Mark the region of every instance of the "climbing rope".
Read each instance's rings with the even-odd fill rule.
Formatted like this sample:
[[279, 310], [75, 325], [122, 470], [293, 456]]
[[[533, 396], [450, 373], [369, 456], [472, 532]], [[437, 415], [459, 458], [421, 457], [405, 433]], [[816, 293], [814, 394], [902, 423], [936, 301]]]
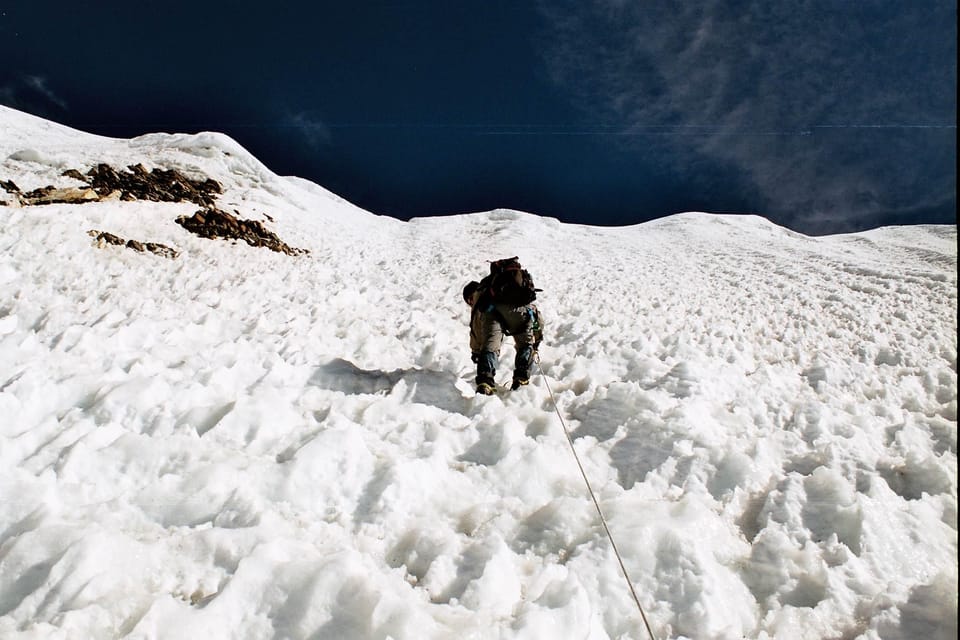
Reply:
[[541, 365], [539, 354], [535, 352], [535, 360], [563, 429], [565, 435], [599, 517], [600, 521], [609, 540], [633, 599], [636, 604], [647, 632], [652, 640], [656, 640], [644, 610], [640, 602], [632, 581], [630, 578], [601, 508], [574, 445], [572, 437], [565, 423], [554, 395]]

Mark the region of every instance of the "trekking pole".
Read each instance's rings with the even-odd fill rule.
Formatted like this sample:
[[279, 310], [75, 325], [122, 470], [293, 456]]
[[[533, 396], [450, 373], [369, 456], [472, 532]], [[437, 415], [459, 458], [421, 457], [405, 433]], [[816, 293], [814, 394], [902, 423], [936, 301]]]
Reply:
[[619, 564], [622, 573], [627, 583], [633, 599], [640, 613], [642, 620], [651, 640], [656, 640], [646, 615], [613, 537], [598, 501], [574, 445], [572, 437], [564, 421], [555, 397], [546, 376], [543, 371], [539, 355], [535, 351], [535, 361], [549, 394], [569, 445], [579, 468], [604, 530]]

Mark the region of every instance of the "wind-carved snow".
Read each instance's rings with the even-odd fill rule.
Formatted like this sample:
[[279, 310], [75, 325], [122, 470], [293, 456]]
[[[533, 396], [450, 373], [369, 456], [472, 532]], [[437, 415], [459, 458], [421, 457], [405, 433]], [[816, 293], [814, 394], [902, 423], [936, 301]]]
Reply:
[[[645, 630], [562, 431], [549, 384], [657, 638], [955, 638], [957, 633], [956, 228], [925, 226], [820, 238], [800, 236], [755, 217], [686, 214], [624, 229], [577, 226], [510, 211], [399, 222], [371, 215], [304, 181], [277, 178], [230, 140], [214, 134], [117, 140], [92, 137], [1, 108], [0, 177], [26, 188], [69, 182], [62, 169], [138, 163], [203, 174], [224, 184], [221, 206], [265, 223], [283, 239], [312, 253], [295, 257], [193, 236], [174, 223], [188, 205], [124, 201], [0, 209], [0, 636], [14, 638], [646, 638]], [[547, 326], [541, 366], [528, 387], [503, 396], [475, 397], [461, 288], [496, 258], [518, 255], [536, 279]], [[182, 252], [175, 260], [90, 243], [89, 228], [166, 244]], [[513, 351], [506, 345], [499, 377], [509, 380]]]

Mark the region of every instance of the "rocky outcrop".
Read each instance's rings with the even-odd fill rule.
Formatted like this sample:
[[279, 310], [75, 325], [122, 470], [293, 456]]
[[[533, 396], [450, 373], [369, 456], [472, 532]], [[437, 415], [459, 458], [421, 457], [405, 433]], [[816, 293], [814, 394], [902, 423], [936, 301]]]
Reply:
[[289, 255], [296, 255], [310, 253], [306, 250], [290, 247], [275, 234], [267, 229], [261, 222], [253, 220], [244, 220], [213, 207], [199, 210], [190, 217], [184, 216], [177, 218], [176, 222], [188, 230], [202, 237], [211, 239], [218, 238], [230, 240], [241, 240], [252, 246], [263, 247]]
[[159, 243], [147, 242], [142, 242], [130, 239], [126, 240], [108, 232], [91, 229], [87, 233], [94, 238], [94, 244], [100, 248], [110, 245], [124, 246], [140, 252], [147, 251], [165, 257], [172, 259], [176, 258], [180, 254], [171, 247]]
[[55, 188], [52, 186], [34, 190], [20, 196], [21, 204], [32, 205], [54, 204], [61, 203], [79, 204], [90, 202], [99, 201], [101, 198], [97, 192], [90, 188], [76, 188], [72, 187], [64, 188]]
[[0, 181], [0, 187], [15, 196], [21, 206], [61, 203], [79, 203], [118, 199], [124, 201], [144, 200], [158, 202], [191, 202], [205, 207], [214, 205], [216, 196], [222, 193], [222, 186], [214, 179], [192, 180], [175, 169], [167, 170], [155, 168], [149, 172], [142, 164], [131, 165], [127, 171], [118, 171], [106, 164], [100, 163], [84, 174], [75, 169], [66, 170], [62, 175], [84, 183], [86, 187], [78, 188], [74, 187], [60, 188], [49, 186], [23, 193], [13, 181]]
[[[50, 186], [23, 193], [12, 180], [0, 181], [0, 186], [14, 197], [13, 206], [41, 205], [59, 203], [79, 204], [110, 200], [131, 201], [142, 200], [158, 202], [193, 202], [202, 208], [191, 216], [181, 216], [175, 221], [192, 233], [211, 239], [241, 240], [252, 246], [263, 247], [292, 256], [309, 253], [306, 249], [291, 248], [259, 221], [240, 219], [215, 207], [216, 197], [224, 190], [214, 179], [194, 180], [174, 169], [167, 170], [156, 168], [149, 171], [141, 164], [131, 165], [125, 170], [117, 170], [102, 162], [84, 173], [74, 169], [65, 170], [62, 175], [81, 182], [88, 186], [60, 188]], [[121, 239], [110, 233], [94, 230], [89, 233], [95, 236], [97, 245], [119, 244], [141, 251], [151, 251], [174, 259], [179, 252], [163, 245]], [[269, 215], [263, 214], [268, 220], [273, 221]]]
[[191, 202], [203, 206], [213, 206], [216, 196], [222, 193], [222, 186], [214, 179], [194, 180], [173, 169], [167, 170], [156, 168], [149, 171], [141, 164], [128, 166], [128, 171], [117, 171], [108, 165], [100, 163], [83, 174], [76, 170], [68, 170], [62, 175], [85, 182], [103, 198], [119, 191], [119, 199], [123, 201], [143, 200], [159, 202]]
[[8, 201], [5, 199], [0, 199], [0, 206], [11, 206], [16, 207], [20, 206], [20, 188], [11, 180], [0, 180], [0, 186], [4, 191], [13, 196], [12, 201]]

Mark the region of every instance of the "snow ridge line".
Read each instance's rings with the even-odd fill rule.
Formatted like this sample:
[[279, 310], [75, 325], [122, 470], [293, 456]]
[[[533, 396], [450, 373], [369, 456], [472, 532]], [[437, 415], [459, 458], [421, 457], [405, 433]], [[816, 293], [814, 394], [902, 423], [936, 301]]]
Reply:
[[637, 594], [606, 520], [575, 447], [570, 433], [560, 412], [558, 404], [541, 365], [539, 354], [535, 353], [535, 361], [545, 384], [569, 445], [599, 517], [600, 521], [609, 540], [633, 599], [640, 613], [642, 620], [651, 640], [656, 640], [645, 612], [640, 602]]

